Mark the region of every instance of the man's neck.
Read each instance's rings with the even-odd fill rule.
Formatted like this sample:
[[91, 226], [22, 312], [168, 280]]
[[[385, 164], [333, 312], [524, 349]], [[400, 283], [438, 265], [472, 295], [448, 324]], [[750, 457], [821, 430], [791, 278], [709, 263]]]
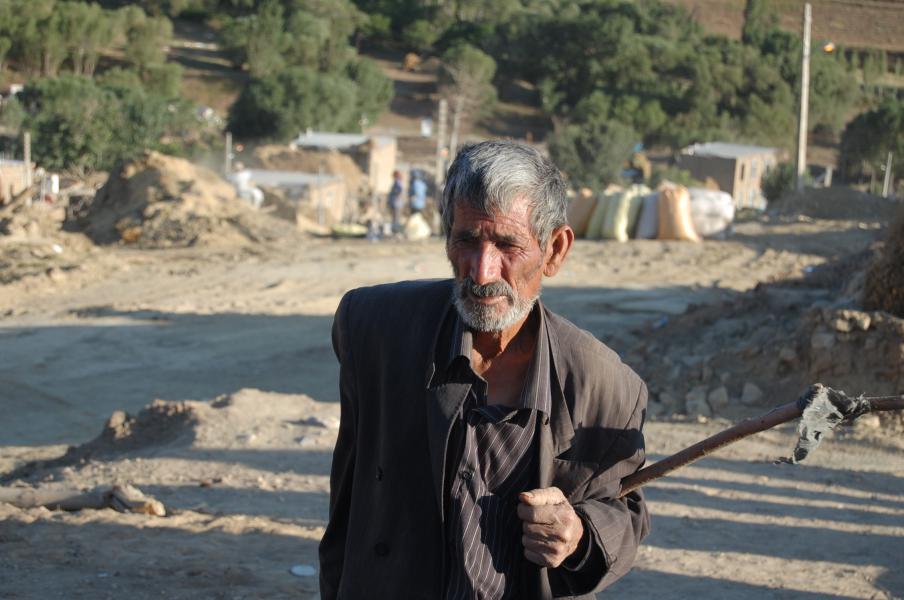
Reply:
[[526, 317], [501, 332], [473, 332], [472, 368], [479, 374], [489, 369], [493, 362], [507, 358], [529, 357], [533, 355], [536, 344], [536, 337], [539, 324], [535, 308]]

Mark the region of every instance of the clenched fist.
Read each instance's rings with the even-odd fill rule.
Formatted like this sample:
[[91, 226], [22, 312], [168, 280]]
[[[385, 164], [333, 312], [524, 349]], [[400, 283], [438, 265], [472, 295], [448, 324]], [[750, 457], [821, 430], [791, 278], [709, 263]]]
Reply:
[[525, 557], [532, 562], [541, 566], [553, 568], [557, 567], [577, 549], [584, 532], [583, 523], [559, 488], [551, 487], [520, 493], [517, 513], [523, 524], [523, 534], [522, 539]]

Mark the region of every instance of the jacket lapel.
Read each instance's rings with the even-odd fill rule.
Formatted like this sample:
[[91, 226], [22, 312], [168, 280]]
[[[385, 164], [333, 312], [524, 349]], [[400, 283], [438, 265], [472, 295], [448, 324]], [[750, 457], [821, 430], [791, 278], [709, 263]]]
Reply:
[[426, 392], [427, 435], [433, 481], [441, 517], [444, 521], [443, 488], [447, 445], [453, 420], [465, 400], [470, 389], [470, 385], [461, 383], [447, 383], [433, 387], [429, 387]]

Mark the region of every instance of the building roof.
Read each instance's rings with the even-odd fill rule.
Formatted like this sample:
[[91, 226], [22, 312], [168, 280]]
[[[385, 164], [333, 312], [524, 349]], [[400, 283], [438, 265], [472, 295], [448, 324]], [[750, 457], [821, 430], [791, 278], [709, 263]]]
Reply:
[[309, 130], [300, 134], [293, 142], [297, 146], [304, 147], [327, 148], [340, 150], [360, 145], [372, 140], [378, 145], [384, 145], [395, 140], [390, 136], [374, 136], [363, 134], [337, 133], [329, 132], [317, 132]]
[[327, 174], [321, 175], [314, 173], [308, 173], [297, 171], [283, 171], [256, 169], [248, 169], [250, 176], [250, 180], [256, 185], [261, 185], [270, 187], [293, 186], [307, 186], [327, 183], [338, 180], [338, 178]]
[[709, 142], [701, 144], [694, 144], [683, 149], [682, 154], [694, 155], [703, 157], [732, 158], [738, 158], [751, 155], [774, 154], [779, 150], [775, 148], [722, 142]]

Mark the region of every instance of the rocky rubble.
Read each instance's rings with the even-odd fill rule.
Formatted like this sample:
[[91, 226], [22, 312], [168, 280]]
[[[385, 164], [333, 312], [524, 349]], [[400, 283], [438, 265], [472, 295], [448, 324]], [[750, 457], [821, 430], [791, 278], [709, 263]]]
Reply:
[[639, 336], [643, 340], [627, 356], [628, 363], [637, 365], [641, 375], [647, 380], [651, 394], [650, 412], [654, 415], [684, 414], [704, 418], [718, 416], [736, 420], [794, 400], [808, 385], [818, 381], [852, 394], [885, 395], [904, 393], [904, 320], [886, 312], [861, 310], [857, 283], [863, 281], [862, 272], [872, 260], [872, 253], [866, 253], [820, 268], [802, 279], [762, 285], [718, 306], [694, 307], [660, 328], [649, 327]]

